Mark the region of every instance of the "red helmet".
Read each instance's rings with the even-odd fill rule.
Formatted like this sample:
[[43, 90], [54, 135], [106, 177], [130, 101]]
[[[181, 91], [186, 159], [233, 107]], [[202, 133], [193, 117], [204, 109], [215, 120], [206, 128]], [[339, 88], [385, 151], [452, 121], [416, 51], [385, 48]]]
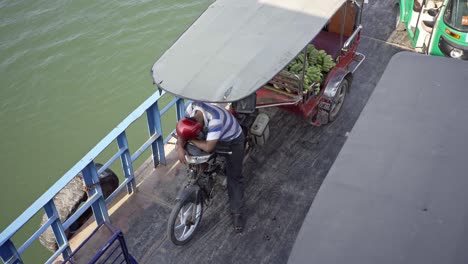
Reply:
[[187, 118], [183, 118], [177, 123], [176, 130], [177, 136], [183, 140], [189, 140], [197, 138], [202, 131], [202, 125], [194, 120], [192, 119]]

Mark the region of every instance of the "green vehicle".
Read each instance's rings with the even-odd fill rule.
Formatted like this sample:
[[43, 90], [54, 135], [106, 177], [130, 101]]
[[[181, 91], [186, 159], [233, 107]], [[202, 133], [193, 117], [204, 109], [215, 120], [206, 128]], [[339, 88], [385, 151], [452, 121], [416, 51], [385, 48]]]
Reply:
[[397, 9], [397, 14], [396, 29], [400, 31], [406, 30], [408, 34], [412, 44], [416, 51], [427, 54], [439, 56], [445, 56], [459, 59], [468, 60], [468, 0], [396, 0]]

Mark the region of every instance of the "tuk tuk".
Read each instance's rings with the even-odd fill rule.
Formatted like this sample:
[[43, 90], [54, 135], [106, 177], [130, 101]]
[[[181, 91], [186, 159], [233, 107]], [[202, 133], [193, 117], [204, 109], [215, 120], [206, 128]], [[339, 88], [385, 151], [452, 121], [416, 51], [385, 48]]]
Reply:
[[[244, 132], [246, 151], [252, 146], [265, 144], [269, 134], [269, 118], [264, 112], [257, 115], [259, 108], [279, 106], [301, 115], [310, 123], [317, 126], [325, 124], [336, 119], [352, 81], [354, 72], [366, 57], [356, 51], [360, 42], [363, 1], [351, 0], [290, 0], [286, 1], [272, 0], [216, 0], [161, 57], [152, 67], [153, 82], [161, 89], [179, 97], [202, 102], [226, 103], [237, 119]], [[168, 222], [168, 236], [175, 245], [187, 244], [197, 231], [203, 214], [204, 202], [211, 200], [215, 184], [211, 184], [211, 172], [224, 171], [223, 166], [217, 166], [216, 154], [187, 149], [188, 182], [178, 195]]]
[[457, 59], [468, 60], [468, 0], [399, 0], [397, 3], [397, 17], [396, 26], [397, 30], [406, 30], [411, 41], [412, 46], [419, 52], [432, 55], [452, 57]]
[[363, 0], [292, 0], [288, 1], [266, 0], [216, 0], [163, 55], [152, 67], [152, 80], [159, 88], [179, 97], [205, 102], [222, 103], [238, 102], [244, 100], [242, 104], [236, 103], [237, 107], [253, 102], [256, 108], [279, 106], [301, 115], [312, 124], [318, 126], [335, 120], [353, 80], [353, 73], [365, 59], [364, 55], [357, 52], [362, 27], [361, 20]]

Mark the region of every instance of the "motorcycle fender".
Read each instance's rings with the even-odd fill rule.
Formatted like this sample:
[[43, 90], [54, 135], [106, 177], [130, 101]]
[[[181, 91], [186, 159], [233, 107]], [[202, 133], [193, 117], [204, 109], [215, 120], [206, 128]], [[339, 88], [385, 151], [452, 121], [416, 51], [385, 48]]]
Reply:
[[348, 75], [352, 76], [352, 75], [349, 71], [342, 68], [338, 68], [337, 70], [333, 72], [333, 74], [328, 81], [323, 94], [326, 99], [332, 100], [335, 96], [340, 84]]
[[176, 200], [183, 200], [188, 199], [191, 201], [196, 201], [199, 193], [201, 189], [200, 188], [198, 185], [191, 185], [181, 190], [178, 194]]

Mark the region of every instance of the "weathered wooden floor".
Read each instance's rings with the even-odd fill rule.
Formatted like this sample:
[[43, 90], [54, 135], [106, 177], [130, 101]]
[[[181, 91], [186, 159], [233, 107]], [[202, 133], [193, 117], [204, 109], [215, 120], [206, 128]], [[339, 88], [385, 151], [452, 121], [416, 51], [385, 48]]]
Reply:
[[[393, 20], [391, 1], [383, 0], [376, 0], [367, 5], [363, 19], [364, 28], [360, 51], [368, 57], [357, 71], [351, 88], [341, 113], [335, 122], [323, 127], [315, 128], [305, 122], [301, 118], [279, 109], [271, 109], [267, 112], [271, 118], [270, 129], [270, 138], [267, 146], [256, 149], [244, 168], [246, 180], [246, 209], [247, 223], [243, 234], [237, 234], [233, 232], [227, 204], [227, 192], [219, 193], [217, 201], [205, 211], [199, 232], [188, 245], [181, 247], [173, 245], [166, 236], [166, 226], [170, 211], [179, 188], [183, 185], [185, 168], [175, 163], [175, 156], [172, 152], [168, 158], [168, 165], [153, 170], [151, 166], [141, 168], [142, 176], [138, 178], [139, 185], [137, 193], [128, 197], [111, 215], [112, 223], [123, 230], [130, 251], [140, 263], [286, 263], [294, 242], [307, 212], [323, 180], [345, 141], [347, 132], [351, 130], [361, 112], [392, 55], [401, 50], [395, 46], [384, 43], [391, 37], [396, 37], [392, 32]], [[398, 38], [404, 40], [401, 34]]]

